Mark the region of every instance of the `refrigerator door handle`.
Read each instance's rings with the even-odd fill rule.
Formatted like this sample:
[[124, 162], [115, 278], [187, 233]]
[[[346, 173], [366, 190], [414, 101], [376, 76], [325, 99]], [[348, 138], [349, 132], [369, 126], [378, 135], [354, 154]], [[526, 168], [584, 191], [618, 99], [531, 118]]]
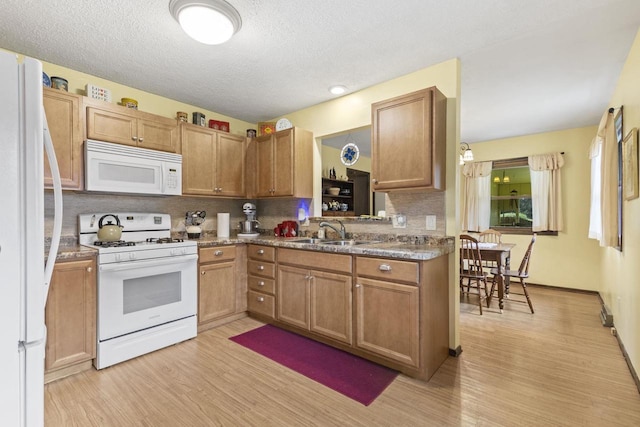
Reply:
[[44, 304], [46, 305], [47, 298], [60, 240], [61, 234], [62, 222], [63, 202], [60, 173], [51, 137], [49, 130], [44, 106], [42, 106], [44, 141], [44, 146], [51, 170], [53, 181], [54, 203], [54, 222], [49, 252], [45, 268], [45, 275]]

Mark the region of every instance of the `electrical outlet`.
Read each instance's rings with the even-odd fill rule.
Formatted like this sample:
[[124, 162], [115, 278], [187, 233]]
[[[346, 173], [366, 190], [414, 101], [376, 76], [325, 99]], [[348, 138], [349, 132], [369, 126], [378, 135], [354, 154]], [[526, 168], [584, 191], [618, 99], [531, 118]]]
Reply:
[[435, 231], [436, 229], [436, 215], [427, 215], [426, 218], [426, 230]]
[[393, 228], [406, 228], [406, 215], [401, 214], [397, 214], [392, 217], [392, 222]]

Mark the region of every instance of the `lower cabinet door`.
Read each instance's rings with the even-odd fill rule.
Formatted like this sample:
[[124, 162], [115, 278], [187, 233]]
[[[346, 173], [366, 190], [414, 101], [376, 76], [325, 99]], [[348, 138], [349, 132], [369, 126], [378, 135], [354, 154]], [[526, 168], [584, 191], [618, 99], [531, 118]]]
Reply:
[[309, 270], [288, 266], [278, 266], [277, 293], [277, 319], [282, 322], [287, 323], [308, 330], [309, 328], [309, 288], [308, 284], [310, 277]]
[[381, 281], [358, 277], [355, 285], [356, 311], [356, 347], [369, 351], [412, 367], [419, 367], [419, 287]]
[[198, 324], [202, 324], [214, 320], [236, 313], [236, 291], [235, 268], [235, 262], [221, 262], [216, 263], [200, 265], [199, 284], [199, 291]]
[[310, 285], [310, 330], [328, 337], [348, 344], [352, 344], [352, 276], [316, 271], [312, 271]]
[[45, 372], [55, 370], [82, 362], [89, 361], [95, 357], [96, 345], [96, 284], [95, 261], [91, 259], [87, 260], [69, 261], [56, 263], [51, 281], [45, 312], [45, 321], [47, 328], [47, 337], [45, 359]]

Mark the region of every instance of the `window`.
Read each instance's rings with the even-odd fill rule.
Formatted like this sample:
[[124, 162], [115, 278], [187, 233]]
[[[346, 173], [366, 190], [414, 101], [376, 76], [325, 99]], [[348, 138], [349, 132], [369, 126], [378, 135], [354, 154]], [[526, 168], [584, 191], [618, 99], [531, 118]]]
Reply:
[[[491, 203], [490, 228], [506, 233], [517, 234], [528, 234], [532, 232], [533, 216], [531, 181], [531, 176], [527, 157], [493, 161], [491, 179]], [[553, 231], [548, 231], [541, 234], [558, 235]]]

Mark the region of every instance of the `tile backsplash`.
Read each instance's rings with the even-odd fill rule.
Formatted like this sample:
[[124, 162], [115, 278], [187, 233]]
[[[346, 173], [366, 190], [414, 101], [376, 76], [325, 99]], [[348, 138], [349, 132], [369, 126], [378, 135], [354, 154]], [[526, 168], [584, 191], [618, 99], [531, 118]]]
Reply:
[[[203, 210], [207, 212], [202, 232], [209, 233], [215, 232], [217, 225], [217, 212], [230, 212], [231, 235], [237, 232], [239, 222], [245, 219], [241, 206], [247, 201], [257, 204], [257, 218], [260, 222], [260, 228], [270, 233], [276, 225], [284, 220], [296, 220], [299, 207], [308, 211], [312, 201], [307, 199], [239, 200], [181, 196], [145, 196], [104, 194], [66, 191], [62, 194], [64, 206], [62, 232], [62, 236], [77, 236], [78, 215], [88, 213], [106, 213], [127, 211], [134, 212], [156, 212], [170, 214], [172, 219], [172, 231], [179, 232], [185, 230], [184, 218], [187, 211]], [[393, 228], [391, 221], [349, 221], [347, 230], [351, 233], [382, 233], [402, 235], [424, 235], [445, 236], [445, 192], [411, 192], [409, 193], [387, 193], [386, 198], [386, 212], [388, 217], [398, 214], [406, 215], [406, 228]], [[53, 223], [53, 193], [49, 189], [45, 193], [45, 233], [50, 236]], [[428, 232], [425, 228], [425, 215], [436, 215], [436, 230]], [[319, 221], [311, 221], [307, 227], [301, 227], [301, 231], [311, 234], [317, 231]], [[335, 217], [322, 218], [332, 222]]]

